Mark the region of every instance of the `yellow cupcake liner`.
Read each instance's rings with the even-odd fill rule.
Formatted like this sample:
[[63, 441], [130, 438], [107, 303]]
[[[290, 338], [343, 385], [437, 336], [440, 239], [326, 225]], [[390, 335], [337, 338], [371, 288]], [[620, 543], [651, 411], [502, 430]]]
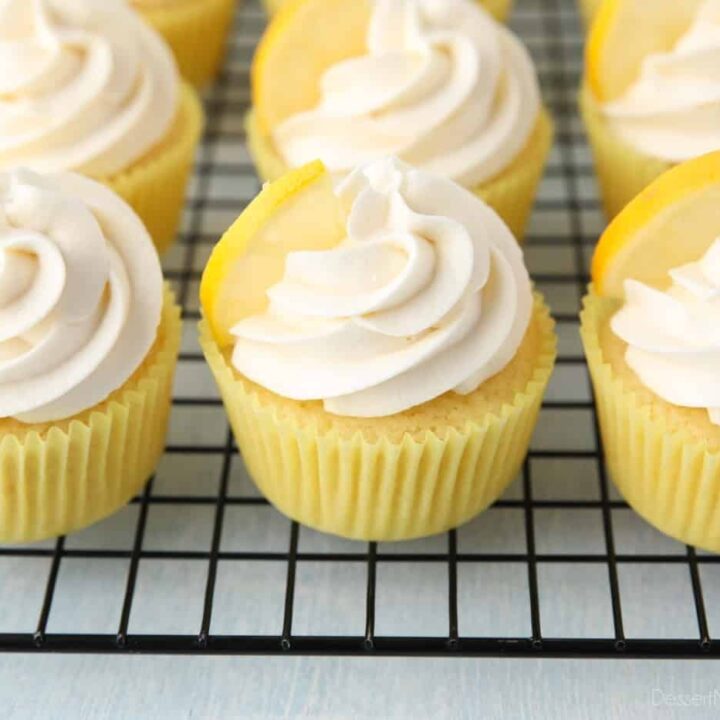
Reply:
[[136, 4], [141, 14], [166, 40], [174, 53], [181, 73], [189, 82], [198, 87], [204, 87], [217, 76], [224, 58], [227, 38], [231, 25], [237, 0], [183, 0], [173, 5], [143, 8], [141, 3]]
[[65, 534], [96, 522], [124, 506], [147, 482], [163, 452], [172, 395], [173, 380], [181, 336], [180, 312], [170, 291], [166, 286], [162, 318], [156, 342], [142, 365], [130, 379], [104, 402], [68, 420], [40, 425], [25, 425], [9, 419], [0, 420], [0, 543], [28, 542]]
[[493, 411], [477, 417], [466, 412], [452, 421], [410, 432], [403, 429], [403, 416], [378, 419], [372, 429], [358, 430], [323, 411], [321, 406], [309, 411], [302, 403], [291, 403], [257, 387], [235, 372], [230, 363], [230, 350], [220, 351], [205, 321], [200, 324], [201, 345], [219, 388], [246, 466], [260, 490], [281, 512], [306, 525], [335, 535], [364, 540], [401, 540], [435, 534], [463, 524], [495, 501], [518, 473], [526, 454], [555, 358], [556, 339], [550, 314], [538, 295], [533, 316], [538, 328], [537, 350], [525, 381], [510, 404], [495, 400]]
[[[502, 22], [506, 21], [512, 12], [513, 0], [478, 0], [496, 19]], [[274, 15], [287, 0], [263, 0], [266, 11], [270, 16]]]
[[584, 301], [584, 308], [581, 314], [581, 334], [593, 383], [607, 466], [614, 482], [629, 504], [646, 520], [664, 533], [687, 544], [720, 553], [720, 450], [682, 428], [670, 423], [668, 415], [661, 407], [655, 407], [627, 388], [605, 357], [600, 332], [618, 306], [615, 301], [598, 297], [591, 291]]
[[487, 182], [474, 188], [473, 192], [495, 210], [505, 222], [519, 242], [523, 242], [527, 225], [534, 206], [538, 188], [543, 176], [547, 160], [554, 138], [554, 126], [549, 113], [544, 108], [540, 115], [534, 132], [525, 148], [515, 159], [512, 164], [499, 175]]
[[671, 164], [639, 152], [622, 140], [614, 133], [603, 117], [588, 87], [583, 87], [580, 94], [580, 108], [594, 157], [595, 168], [604, 210], [609, 220], [614, 218], [625, 206], [654, 180], [673, 166]]
[[585, 28], [589, 29], [597, 12], [601, 5], [603, 0], [578, 0], [581, 14]]
[[176, 121], [167, 138], [142, 159], [120, 173], [107, 177], [94, 178], [107, 185], [132, 206], [147, 228], [159, 252], [165, 252], [174, 241], [179, 228], [191, 171], [193, 167], [196, 148], [202, 133], [204, 122], [203, 110], [196, 92], [190, 86], [183, 84], [180, 99], [180, 107]]
[[[518, 240], [522, 242], [527, 224], [535, 201], [538, 187], [543, 175], [548, 155], [553, 142], [554, 132], [553, 122], [548, 112], [543, 108], [535, 129], [526, 147], [500, 175], [474, 188], [473, 192], [494, 209], [503, 219]], [[264, 181], [272, 181], [284, 175], [288, 169], [269, 138], [260, 131], [252, 109], [246, 116], [245, 125], [249, 151], [255, 164], [258, 175]]]

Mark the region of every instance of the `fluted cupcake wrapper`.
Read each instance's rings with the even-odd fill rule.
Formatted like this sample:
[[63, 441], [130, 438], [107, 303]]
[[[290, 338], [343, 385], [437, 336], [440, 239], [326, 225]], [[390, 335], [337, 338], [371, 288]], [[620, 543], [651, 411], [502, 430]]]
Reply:
[[190, 174], [193, 166], [196, 148], [203, 130], [204, 120], [203, 112], [197, 93], [190, 86], [183, 84], [180, 96], [180, 108], [176, 122], [167, 139], [129, 169], [113, 176], [95, 178], [107, 185], [131, 205], [142, 220], [150, 233], [157, 249], [162, 253], [174, 242], [179, 228]]
[[[478, 0], [495, 18], [502, 22], [507, 20], [512, 10], [513, 4], [513, 0]], [[277, 12], [283, 4], [290, 0], [262, 0], [267, 13], [271, 16]]]
[[129, 381], [101, 404], [69, 420], [42, 425], [26, 426], [10, 420], [0, 420], [0, 543], [29, 542], [68, 533], [94, 523], [122, 507], [145, 485], [163, 452], [172, 395], [172, 389], [181, 333], [180, 312], [170, 291], [166, 287], [162, 318], [157, 341], [142, 365]]
[[584, 308], [581, 314], [581, 334], [593, 383], [607, 466], [614, 482], [629, 504], [646, 520], [664, 533], [685, 543], [720, 553], [720, 451], [710, 451], [705, 443], [669, 425], [661, 412], [654, 412], [651, 406], [640, 403], [636, 395], [626, 388], [611, 366], [604, 358], [600, 340], [600, 330], [617, 306], [591, 293], [584, 300]]
[[588, 87], [582, 87], [580, 94], [580, 109], [593, 153], [595, 168], [604, 209], [608, 219], [612, 219], [633, 199], [655, 179], [671, 168], [671, 164], [639, 152], [619, 138], [612, 130], [601, 114]]
[[[527, 145], [514, 161], [501, 174], [489, 181], [472, 189], [474, 193], [494, 209], [504, 220], [519, 242], [523, 241], [525, 231], [535, 200], [538, 187], [543, 175], [548, 155], [553, 142], [554, 129], [550, 114], [543, 108], [535, 129]], [[249, 150], [255, 164], [259, 176], [266, 181], [275, 180], [287, 172], [288, 168], [267, 137], [260, 132], [254, 113], [250, 111], [246, 117], [245, 124]]]
[[286, 415], [267, 398], [260, 399], [253, 386], [236, 373], [216, 344], [205, 321], [200, 326], [201, 345], [219, 387], [236, 438], [248, 470], [261, 491], [282, 512], [307, 526], [345, 537], [366, 540], [402, 540], [438, 533], [466, 522], [496, 500], [517, 474], [526, 454], [555, 358], [555, 335], [549, 314], [539, 298], [535, 306], [542, 340], [530, 383], [514, 396], [514, 403], [497, 406], [497, 412], [480, 418], [469, 417], [463, 428], [451, 427], [441, 434], [427, 430], [418, 437], [406, 433], [394, 439], [381, 436], [370, 439], [360, 432], [342, 435], [334, 428], [320, 430]]
[[198, 87], [204, 87], [217, 76], [224, 58], [227, 39], [236, 5], [236, 0], [186, 0], [167, 6], [160, 6], [141, 10], [141, 14], [167, 41], [174, 53], [181, 73], [189, 82]]

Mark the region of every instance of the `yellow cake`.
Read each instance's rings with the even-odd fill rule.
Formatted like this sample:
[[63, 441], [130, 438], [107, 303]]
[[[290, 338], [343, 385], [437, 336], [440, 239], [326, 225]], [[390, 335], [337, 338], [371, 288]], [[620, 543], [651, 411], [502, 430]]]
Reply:
[[[430, 69], [420, 78], [414, 76], [409, 60], [402, 69], [382, 68], [383, 63], [398, 62], [404, 48], [386, 47], [378, 37], [395, 38], [403, 35], [391, 29], [400, 19], [387, 14], [387, 5], [374, 5], [368, 0], [292, 0], [271, 21], [254, 58], [252, 72], [252, 110], [246, 121], [248, 145], [260, 177], [267, 181], [316, 158], [322, 160], [335, 177], [343, 177], [351, 167], [391, 153], [420, 168], [443, 174], [475, 192], [501, 215], [518, 239], [522, 239], [553, 138], [553, 126], [549, 113], [543, 108], [533, 62], [518, 39], [503, 27], [478, 11], [470, 0], [460, 0], [440, 23], [452, 28], [444, 32], [472, 45], [480, 71], [474, 81], [468, 63], [444, 63], [442, 50], [433, 45], [432, 35], [423, 30], [407, 42], [408, 57], [417, 55], [411, 48], [420, 47]], [[420, 3], [403, 5], [404, 23], [415, 28], [412, 18], [422, 11]], [[476, 82], [471, 102], [454, 88]], [[313, 27], [316, 43], [309, 49], [305, 40], [307, 27]], [[417, 19], [419, 26], [432, 28], [433, 18]], [[433, 72], [447, 75], [441, 80], [431, 78]], [[487, 84], [482, 84], [483, 72], [487, 72]]]
[[698, 268], [709, 264], [720, 245], [720, 152], [679, 165], [657, 179], [621, 212], [600, 240], [593, 263], [593, 285], [584, 301], [581, 332], [593, 382], [606, 458], [612, 479], [632, 507], [658, 529], [683, 542], [717, 552], [720, 548], [720, 419], [711, 405], [714, 379], [706, 380], [705, 366], [696, 359], [715, 351], [711, 329], [696, 333], [695, 322], [707, 322], [714, 311], [695, 295]]
[[22, 165], [40, 172], [73, 171], [101, 181], [130, 203], [143, 220], [160, 252], [166, 249], [176, 238], [187, 186], [203, 124], [203, 111], [194, 88], [181, 81], [173, 56], [164, 40], [125, 3], [98, 3], [93, 0], [77, 0], [71, 4], [10, 2], [0, 28], [0, 43], [7, 47], [0, 70], [0, 77], [6, 109], [5, 120], [0, 122], [0, 170]]
[[225, 53], [226, 43], [236, 5], [236, 0], [131, 0], [132, 4], [143, 16], [165, 39], [172, 49], [183, 77], [195, 86], [202, 87], [213, 81], [221, 68]]
[[650, 182], [674, 165], [720, 148], [716, 118], [720, 108], [720, 64], [708, 61], [708, 52], [719, 52], [715, 0], [652, 0], [607, 0], [598, 8], [587, 43], [584, 74], [580, 97], [581, 112], [592, 148], [604, 209], [611, 219]]
[[[485, 204], [446, 180], [417, 171], [393, 160], [383, 160], [356, 172], [335, 191], [321, 162], [295, 170], [267, 186], [218, 243], [202, 277], [201, 345], [218, 385], [244, 460], [256, 484], [278, 509], [304, 524], [342, 536], [361, 539], [398, 540], [437, 533], [467, 521], [497, 499], [517, 473], [524, 459], [554, 361], [556, 340], [550, 315], [539, 294], [532, 295], [520, 252], [502, 221]], [[421, 352], [415, 343], [438, 342], [449, 320], [438, 321], [438, 326], [401, 341], [369, 333], [348, 356], [343, 340], [326, 339], [325, 330], [355, 333], [364, 323], [322, 325], [316, 340], [324, 350], [317, 356], [296, 333], [314, 332], [315, 322], [301, 324], [276, 346], [268, 339], [277, 323], [264, 313], [270, 296], [278, 313], [283, 290], [299, 287], [276, 282], [299, 261], [318, 262], [344, 257], [344, 251], [364, 253], [366, 245], [358, 238], [384, 217], [380, 205], [370, 205], [370, 182], [401, 204], [406, 199], [419, 214], [424, 207], [439, 213], [422, 217], [427, 237], [446, 226], [441, 213], [465, 223], [472, 237], [486, 237], [511, 265], [492, 265], [490, 289], [481, 291], [487, 312], [508, 275], [493, 275], [510, 266], [514, 277], [521, 277], [517, 305], [496, 306], [495, 314], [508, 313], [503, 333], [516, 339], [480, 383], [460, 384], [461, 392], [441, 391], [445, 386], [456, 387], [457, 363], [482, 361], [459, 344], [429, 355], [420, 369], [394, 374], [389, 366], [405, 362], [397, 352]], [[394, 329], [426, 323], [420, 300], [389, 315], [379, 312], [366, 318], [374, 326], [392, 320]], [[313, 388], [331, 383], [367, 388], [359, 392], [332, 391], [325, 399]], [[374, 248], [389, 251], [392, 233], [379, 236]], [[373, 261], [378, 270], [391, 266], [393, 254]], [[482, 336], [468, 330], [464, 342], [482, 344]], [[291, 300], [292, 318], [302, 311], [303, 299]], [[284, 348], [301, 354], [283, 365]], [[380, 371], [380, 385], [364, 378]], [[457, 286], [463, 291], [463, 273], [457, 273]], [[338, 297], [338, 303], [355, 302], [354, 298]], [[353, 282], [337, 280], [345, 290]], [[488, 335], [485, 348], [495, 347]]]
[[[146, 484], [163, 450], [181, 331], [180, 312], [169, 289], [163, 286], [160, 265], [149, 235], [129, 206], [103, 186], [77, 175], [39, 176], [24, 170], [0, 175], [0, 214], [9, 223], [0, 229], [0, 311], [5, 319], [2, 327], [4, 352], [0, 360], [0, 542], [26, 542], [67, 533], [102, 519], [128, 502]], [[16, 232], [31, 227], [32, 233]]]

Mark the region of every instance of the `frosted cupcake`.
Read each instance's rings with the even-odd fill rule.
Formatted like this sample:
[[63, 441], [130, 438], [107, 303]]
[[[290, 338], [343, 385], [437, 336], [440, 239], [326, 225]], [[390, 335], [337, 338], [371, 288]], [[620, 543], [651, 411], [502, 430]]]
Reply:
[[236, 4], [235, 0], [130, 0], [132, 4], [143, 16], [165, 39], [172, 49], [182, 75], [190, 82], [197, 86], [204, 86], [214, 79], [220, 69], [224, 56], [227, 37], [230, 29]]
[[675, 167], [653, 183], [621, 212], [600, 240], [593, 262], [593, 285], [583, 304], [582, 335], [594, 386], [607, 461], [612, 478], [631, 506], [658, 529], [686, 543], [720, 553], [720, 153], [714, 153]]
[[674, 165], [720, 148], [720, 2], [716, 0], [691, 0], [680, 2], [673, 0], [613, 0], [601, 6], [588, 41], [584, 87], [581, 96], [582, 113], [592, 147], [605, 210], [611, 219], [649, 183]]
[[[535, 70], [530, 56], [519, 40], [472, 0], [375, 0], [364, 2], [353, 0], [302, 0], [275, 18], [264, 35], [253, 63], [252, 84], [253, 110], [247, 121], [249, 148], [262, 179], [277, 179], [285, 170], [319, 158], [337, 178], [346, 175], [355, 165], [393, 154], [417, 167], [444, 175], [474, 192], [497, 211], [519, 239], [523, 235], [552, 140], [552, 126], [547, 112], [543, 109]], [[312, 27], [315, 44], [308, 46], [306, 40], [307, 27]]]
[[106, 187], [74, 174], [38, 176], [28, 171], [0, 172], [0, 542], [22, 542], [63, 534], [101, 519], [126, 503], [147, 481], [163, 449], [180, 334], [179, 310], [163, 283], [157, 254], [144, 226], [130, 208]]
[[75, 171], [106, 183], [130, 204], [141, 217], [160, 251], [166, 248], [176, 236], [188, 178], [202, 125], [202, 112], [196, 93], [188, 86], [182, 85], [172, 55], [163, 40], [122, 0], [34, 0], [2, 0], [0, 8], [0, 169], [23, 165], [41, 172]]
[[[475, 0], [480, 2], [482, 6], [490, 12], [497, 20], [502, 22], [506, 21], [511, 13], [513, 4], [513, 0]], [[262, 0], [268, 14], [272, 15], [277, 12], [282, 8], [289, 5], [294, 0]]]
[[215, 376], [247, 467], [261, 490], [283, 513], [319, 530], [359, 539], [398, 540], [437, 533], [465, 522], [496, 500], [515, 476], [525, 456], [555, 356], [554, 326], [539, 294], [534, 296], [521, 252], [506, 225], [486, 203], [445, 178], [412, 168], [396, 160], [383, 159], [357, 169], [334, 191], [329, 175], [319, 161], [292, 172], [266, 187], [218, 243], [203, 275], [201, 344]]

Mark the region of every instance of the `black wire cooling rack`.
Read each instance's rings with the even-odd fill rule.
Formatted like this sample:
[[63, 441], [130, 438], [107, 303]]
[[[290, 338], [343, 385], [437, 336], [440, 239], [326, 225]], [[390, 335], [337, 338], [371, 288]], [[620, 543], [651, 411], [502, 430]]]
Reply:
[[[124, 512], [84, 533], [42, 545], [0, 548], [0, 650], [6, 652], [431, 655], [720, 657], [720, 613], [720, 559], [660, 537], [633, 514], [608, 485], [585, 365], [577, 337], [579, 300], [586, 288], [588, 259], [602, 225], [590, 158], [576, 112], [583, 39], [573, 0], [517, 0], [513, 24], [536, 58], [546, 101], [556, 118], [557, 140], [532, 222], [526, 252], [536, 282], [555, 308], [561, 348], [556, 377], [542, 411], [539, 431], [516, 485], [474, 524], [426, 542], [388, 545], [352, 543], [315, 534], [280, 517], [251, 487], [195, 339], [197, 284], [212, 244], [259, 188], [244, 146], [243, 116], [248, 106], [248, 65], [265, 18], [259, 5], [249, 0], [238, 14], [224, 74], [205, 100], [209, 120], [187, 206], [182, 237], [164, 262], [184, 309], [185, 332], [167, 453], [156, 477]], [[403, 624], [416, 611], [417, 624]]]

